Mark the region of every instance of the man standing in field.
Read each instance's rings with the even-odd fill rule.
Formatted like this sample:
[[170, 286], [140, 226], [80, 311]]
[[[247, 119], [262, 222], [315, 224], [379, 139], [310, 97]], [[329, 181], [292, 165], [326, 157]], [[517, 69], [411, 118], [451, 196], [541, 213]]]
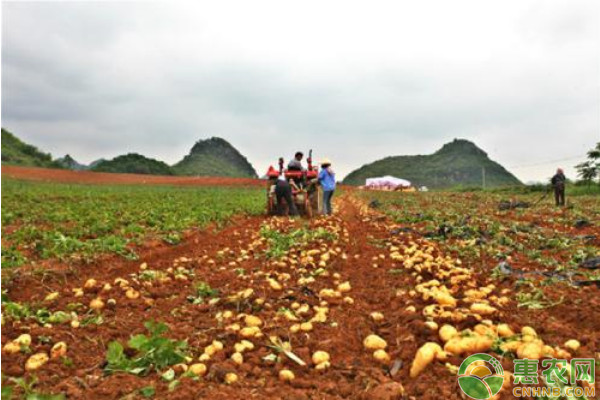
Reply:
[[554, 190], [554, 193], [556, 206], [565, 206], [565, 186], [566, 178], [562, 169], [558, 168], [556, 173], [551, 179], [551, 183]]
[[283, 200], [287, 203], [289, 214], [290, 216], [294, 216], [298, 215], [298, 211], [295, 204], [293, 200], [292, 189], [293, 181], [288, 182], [283, 172], [281, 172], [275, 186], [275, 192], [277, 203], [277, 211], [278, 215], [284, 215]]
[[323, 189], [323, 214], [327, 215], [331, 215], [332, 213], [331, 199], [333, 195], [335, 188], [336, 184], [335, 179], [335, 174], [331, 167], [331, 162], [328, 158], [321, 161], [321, 170], [318, 176], [318, 180], [321, 185]]

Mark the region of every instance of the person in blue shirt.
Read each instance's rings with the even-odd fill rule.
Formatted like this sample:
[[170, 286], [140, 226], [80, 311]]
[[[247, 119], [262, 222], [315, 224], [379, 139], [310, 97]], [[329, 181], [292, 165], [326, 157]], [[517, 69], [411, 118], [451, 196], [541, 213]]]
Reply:
[[336, 183], [335, 178], [335, 174], [331, 167], [331, 162], [328, 158], [321, 161], [321, 170], [318, 176], [318, 180], [322, 187], [323, 191], [323, 213], [326, 215], [332, 215], [331, 199], [335, 190]]

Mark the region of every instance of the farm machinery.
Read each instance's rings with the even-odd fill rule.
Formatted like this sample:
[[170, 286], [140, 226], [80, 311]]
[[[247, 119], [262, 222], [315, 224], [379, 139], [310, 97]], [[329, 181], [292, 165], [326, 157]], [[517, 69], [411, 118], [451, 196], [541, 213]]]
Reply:
[[[281, 156], [279, 159], [279, 168], [275, 169], [271, 164], [266, 174], [267, 180], [267, 215], [277, 215], [278, 209], [277, 200], [275, 192], [276, 183], [282, 174], [292, 187], [292, 199], [300, 215], [310, 218], [315, 214], [319, 214], [322, 210], [322, 191], [317, 179], [318, 175], [318, 167], [312, 165], [312, 150], [310, 150], [307, 160], [307, 169], [296, 170], [288, 169], [284, 169], [284, 160]], [[290, 213], [287, 204], [284, 200], [283, 205], [285, 214]]]

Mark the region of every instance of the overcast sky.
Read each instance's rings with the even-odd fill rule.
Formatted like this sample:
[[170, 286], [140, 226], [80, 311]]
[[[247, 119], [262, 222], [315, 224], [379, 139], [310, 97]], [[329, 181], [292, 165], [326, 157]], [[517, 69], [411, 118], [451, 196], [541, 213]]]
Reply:
[[600, 2], [596, 0], [438, 1], [252, 1], [170, 2], [84, 2], [2, 3], [2, 125], [23, 139], [58, 157], [68, 153], [82, 163], [134, 151], [172, 163], [181, 160], [196, 140], [216, 135], [227, 139], [247, 157], [260, 174], [281, 155], [287, 158], [296, 150], [313, 148], [315, 158], [330, 157], [341, 176], [364, 164], [389, 155], [430, 154], [455, 137], [471, 140], [524, 181], [545, 179], [560, 165], [573, 177], [573, 167], [600, 138]]

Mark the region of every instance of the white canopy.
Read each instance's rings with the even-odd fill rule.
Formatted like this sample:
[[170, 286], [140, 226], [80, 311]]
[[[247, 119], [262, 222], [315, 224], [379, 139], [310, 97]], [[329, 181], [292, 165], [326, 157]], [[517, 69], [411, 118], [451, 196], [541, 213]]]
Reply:
[[404, 187], [411, 187], [411, 182], [407, 180], [390, 176], [384, 176], [380, 177], [370, 178], [366, 179], [366, 186], [371, 187], [386, 187], [395, 188], [399, 186]]

